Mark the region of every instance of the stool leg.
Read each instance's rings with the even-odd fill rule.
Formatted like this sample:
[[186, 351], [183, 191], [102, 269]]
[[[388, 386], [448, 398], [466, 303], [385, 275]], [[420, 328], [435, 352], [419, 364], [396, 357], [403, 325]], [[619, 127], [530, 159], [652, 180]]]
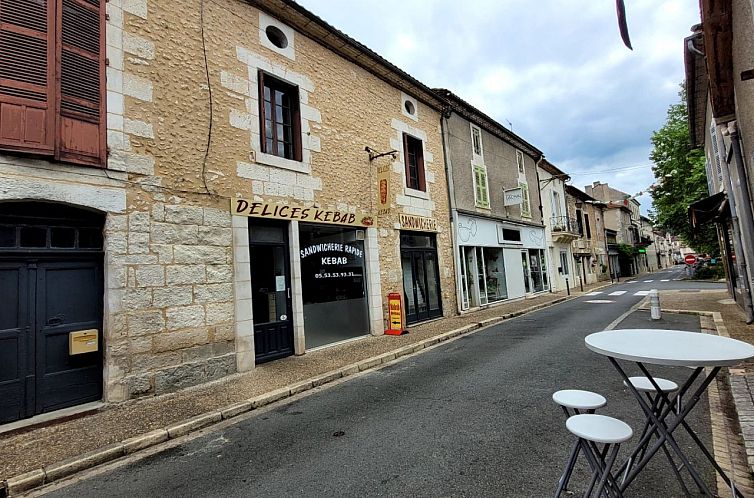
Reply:
[[581, 441], [577, 440], [572, 449], [569, 456], [564, 472], [559, 481], [559, 484], [554, 498], [559, 498], [562, 492], [565, 490], [574, 469], [581, 446]]
[[616, 459], [620, 444], [615, 444], [612, 449], [612, 451], [608, 460], [602, 473], [600, 485], [597, 489], [597, 497], [600, 497], [610, 474], [613, 465]]
[[[583, 496], [586, 498], [590, 497], [600, 475], [602, 471], [604, 462], [604, 455], [609, 448], [610, 444], [606, 444], [604, 448], [602, 454], [596, 447], [596, 445], [593, 446], [593, 452], [595, 459], [595, 466], [589, 486], [586, 492]], [[584, 444], [590, 444], [585, 441]]]

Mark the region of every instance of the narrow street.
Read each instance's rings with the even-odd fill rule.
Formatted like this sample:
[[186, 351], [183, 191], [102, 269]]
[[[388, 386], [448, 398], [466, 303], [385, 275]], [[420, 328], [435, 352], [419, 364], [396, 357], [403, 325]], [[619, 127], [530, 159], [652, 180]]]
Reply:
[[[562, 388], [584, 388], [604, 394], [609, 404], [600, 412], [621, 418], [640, 432], [639, 408], [624, 388], [608, 360], [589, 351], [582, 341], [587, 334], [603, 329], [637, 303], [648, 289], [683, 289], [720, 288], [723, 284], [678, 281], [678, 269], [620, 283], [596, 293], [508, 321], [397, 363], [256, 413], [227, 428], [213, 430], [143, 458], [135, 457], [104, 472], [94, 472], [39, 492], [51, 497], [142, 496], [472, 496], [538, 497], [552, 495], [573, 439], [565, 429], [562, 411], [551, 401], [551, 393]], [[637, 497], [670, 497], [683, 495], [665, 460], [658, 455], [626, 494]], [[703, 400], [690, 419], [708, 445], [710, 440], [708, 405]], [[656, 369], [659, 374], [679, 382], [686, 378], [687, 369]], [[696, 316], [677, 316], [687, 330], [700, 330]], [[633, 326], [650, 323], [645, 313], [636, 312], [627, 318]], [[582, 467], [572, 480], [577, 491], [586, 478]], [[712, 469], [702, 466], [707, 482], [713, 482]]]

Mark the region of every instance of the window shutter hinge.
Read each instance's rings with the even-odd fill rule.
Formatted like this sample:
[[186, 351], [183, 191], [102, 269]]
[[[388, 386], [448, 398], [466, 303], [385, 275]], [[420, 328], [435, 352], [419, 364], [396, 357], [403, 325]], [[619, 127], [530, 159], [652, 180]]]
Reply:
[[105, 58], [105, 65], [108, 66], [110, 65], [109, 58]]
[[105, 18], [108, 22], [110, 20], [110, 16], [109, 14], [105, 14]]

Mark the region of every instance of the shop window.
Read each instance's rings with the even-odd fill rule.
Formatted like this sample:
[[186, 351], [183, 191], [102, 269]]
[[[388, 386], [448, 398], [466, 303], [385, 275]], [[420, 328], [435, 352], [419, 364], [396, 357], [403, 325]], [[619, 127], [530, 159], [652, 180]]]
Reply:
[[103, 37], [106, 1], [102, 0], [1, 0], [0, 5], [0, 117], [0, 150], [31, 153], [73, 163], [101, 166], [105, 165], [105, 104], [104, 100], [105, 51]]
[[531, 218], [531, 213], [530, 198], [529, 193], [528, 184], [523, 182], [519, 182], [519, 186], [522, 192], [521, 217]]
[[421, 140], [405, 133], [403, 135], [404, 154], [406, 181], [406, 186], [411, 189], [423, 191], [426, 191], [426, 185], [423, 152], [423, 145]]
[[337, 342], [369, 334], [369, 322], [367, 294], [365, 245], [359, 229], [307, 224], [301, 224], [299, 231], [302, 292], [307, 349]]
[[265, 153], [296, 161], [302, 161], [300, 113], [299, 108], [299, 95], [298, 88], [261, 71], [258, 76], [260, 91], [260, 132], [261, 151]]
[[520, 230], [504, 228], [503, 227], [502, 232], [504, 241], [521, 242], [521, 234]]
[[490, 208], [489, 197], [489, 193], [487, 173], [486, 167], [483, 165], [473, 165], [473, 174], [475, 197], [475, 206], [483, 208]]

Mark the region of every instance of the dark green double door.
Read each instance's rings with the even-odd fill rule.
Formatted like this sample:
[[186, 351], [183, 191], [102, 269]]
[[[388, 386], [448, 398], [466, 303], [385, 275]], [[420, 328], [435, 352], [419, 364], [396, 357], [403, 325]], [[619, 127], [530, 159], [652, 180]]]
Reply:
[[[102, 399], [102, 301], [103, 285], [101, 257], [84, 259], [54, 258], [0, 259], [0, 424], [71, 406]], [[69, 333], [75, 331], [96, 329], [99, 337], [97, 352], [69, 355]]]

